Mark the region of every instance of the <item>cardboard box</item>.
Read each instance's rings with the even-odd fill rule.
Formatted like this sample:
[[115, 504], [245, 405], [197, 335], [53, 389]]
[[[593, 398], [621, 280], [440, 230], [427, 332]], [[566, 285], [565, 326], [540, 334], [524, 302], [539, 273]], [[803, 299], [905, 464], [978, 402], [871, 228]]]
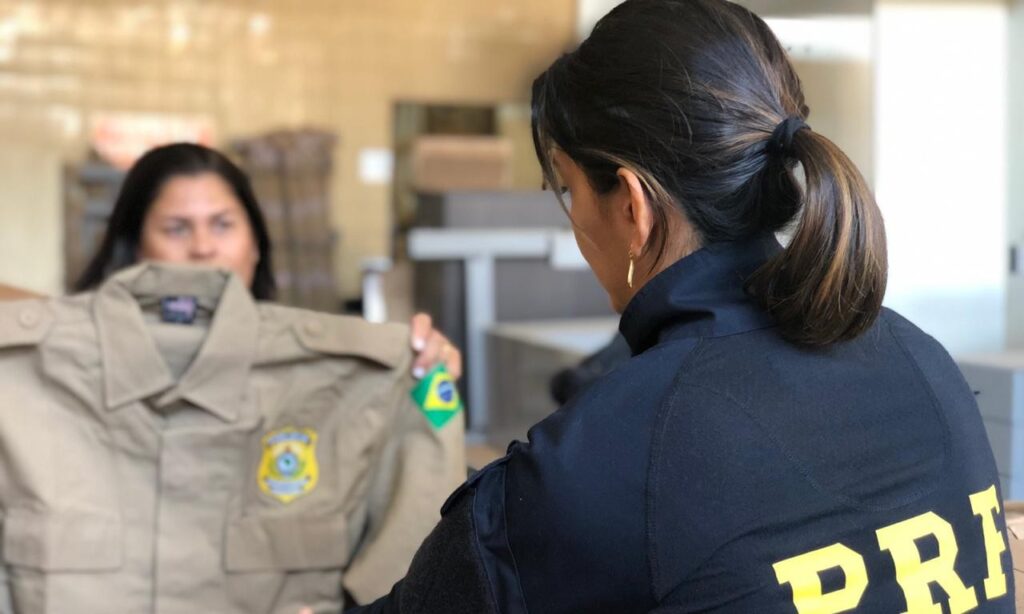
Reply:
[[440, 193], [457, 190], [502, 190], [511, 188], [513, 176], [513, 148], [510, 142], [500, 137], [480, 136], [452, 136], [428, 135], [418, 137], [413, 145], [411, 157], [414, 189], [421, 193]]
[[1005, 502], [1004, 506], [1009, 544], [1014, 572], [1015, 594], [1015, 604], [1017, 612], [1024, 612], [1024, 502]]

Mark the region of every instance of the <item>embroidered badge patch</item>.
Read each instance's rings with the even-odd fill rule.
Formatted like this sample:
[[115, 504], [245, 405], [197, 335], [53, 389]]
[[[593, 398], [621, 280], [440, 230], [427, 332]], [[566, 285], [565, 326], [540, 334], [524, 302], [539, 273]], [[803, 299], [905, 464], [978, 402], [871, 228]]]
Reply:
[[317, 435], [314, 430], [289, 427], [269, 432], [263, 439], [263, 451], [258, 474], [259, 487], [262, 492], [286, 504], [301, 496], [307, 494], [316, 487], [318, 480], [318, 466], [316, 456], [316, 445]]
[[425, 376], [412, 391], [412, 397], [433, 427], [439, 429], [460, 412], [463, 407], [454, 379], [442, 365], [436, 367]]

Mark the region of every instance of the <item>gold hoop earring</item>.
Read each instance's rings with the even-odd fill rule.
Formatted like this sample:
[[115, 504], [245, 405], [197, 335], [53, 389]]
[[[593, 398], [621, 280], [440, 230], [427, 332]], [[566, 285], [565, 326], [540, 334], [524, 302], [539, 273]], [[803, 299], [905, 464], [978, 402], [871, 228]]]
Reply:
[[632, 289], [634, 285], [634, 279], [635, 265], [633, 251], [629, 251], [629, 266], [627, 276], [627, 284], [630, 289]]

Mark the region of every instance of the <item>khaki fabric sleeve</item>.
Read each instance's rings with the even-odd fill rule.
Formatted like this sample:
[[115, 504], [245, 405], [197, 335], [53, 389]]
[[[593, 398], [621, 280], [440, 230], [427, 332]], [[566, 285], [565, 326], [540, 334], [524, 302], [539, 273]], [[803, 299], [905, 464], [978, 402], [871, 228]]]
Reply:
[[[359, 604], [368, 603], [388, 593], [394, 583], [404, 576], [418, 548], [440, 519], [440, 508], [451, 492], [465, 480], [464, 415], [459, 413], [438, 429], [432, 426], [410, 394], [416, 383], [411, 376], [401, 376], [389, 395], [393, 409], [390, 437], [380, 445], [368, 494], [368, 529], [362, 542], [358, 546], [344, 578], [344, 586]], [[409, 373], [411, 358], [397, 369], [399, 373]]]
[[[3, 555], [2, 546], [0, 546], [0, 614], [14, 614], [14, 609], [10, 589], [10, 581], [6, 563], [2, 563]], [[0, 534], [2, 534], [2, 520], [0, 520]]]

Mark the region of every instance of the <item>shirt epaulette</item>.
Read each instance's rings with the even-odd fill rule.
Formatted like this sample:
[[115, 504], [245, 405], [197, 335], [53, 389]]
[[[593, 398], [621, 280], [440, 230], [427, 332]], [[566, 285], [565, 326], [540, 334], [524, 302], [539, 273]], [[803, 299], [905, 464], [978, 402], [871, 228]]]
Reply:
[[43, 340], [53, 324], [54, 316], [47, 304], [47, 299], [28, 299], [15, 301], [0, 302], [0, 348], [5, 348], [36, 345]]
[[410, 331], [407, 326], [396, 324], [376, 324], [354, 317], [302, 311], [297, 316], [292, 328], [299, 343], [308, 350], [325, 354], [339, 356], [353, 356], [370, 360], [389, 368], [397, 368], [407, 361], [410, 351], [408, 340]]

